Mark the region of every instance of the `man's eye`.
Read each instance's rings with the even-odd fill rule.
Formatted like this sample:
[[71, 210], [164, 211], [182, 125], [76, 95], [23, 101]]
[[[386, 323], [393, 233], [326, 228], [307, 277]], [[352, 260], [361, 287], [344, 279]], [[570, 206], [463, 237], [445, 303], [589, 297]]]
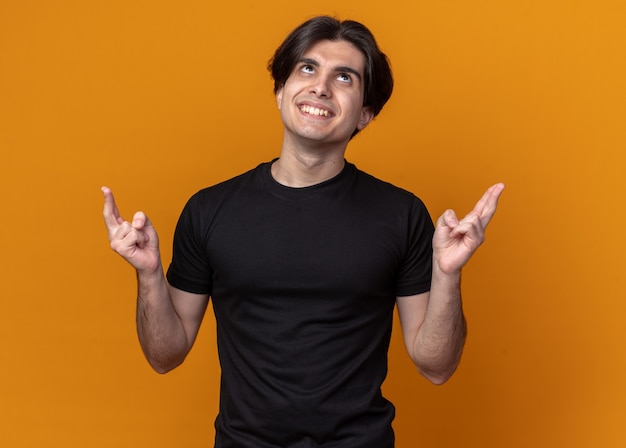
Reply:
[[314, 72], [314, 68], [310, 65], [305, 65], [301, 67], [301, 71], [305, 73], [312, 73]]
[[350, 75], [346, 74], [339, 74], [337, 78], [339, 81], [344, 82], [351, 82], [352, 79]]

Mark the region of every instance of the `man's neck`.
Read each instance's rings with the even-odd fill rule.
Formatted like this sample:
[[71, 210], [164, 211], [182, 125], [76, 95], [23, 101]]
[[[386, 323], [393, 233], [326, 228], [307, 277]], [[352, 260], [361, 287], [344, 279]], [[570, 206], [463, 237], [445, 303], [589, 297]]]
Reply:
[[302, 188], [318, 184], [334, 177], [342, 171], [345, 165], [345, 147], [332, 150], [320, 150], [312, 151], [298, 150], [283, 146], [280, 157], [272, 166], [271, 171], [273, 178], [279, 183], [286, 186], [296, 188]]

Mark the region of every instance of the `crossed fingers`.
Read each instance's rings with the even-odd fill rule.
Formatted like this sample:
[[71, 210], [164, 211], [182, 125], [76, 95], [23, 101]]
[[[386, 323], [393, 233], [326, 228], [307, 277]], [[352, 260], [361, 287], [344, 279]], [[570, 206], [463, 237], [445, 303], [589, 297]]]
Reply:
[[475, 214], [481, 222], [483, 230], [491, 220], [496, 211], [498, 200], [505, 187], [504, 183], [498, 183], [493, 185], [488, 189], [477, 203], [471, 213]]

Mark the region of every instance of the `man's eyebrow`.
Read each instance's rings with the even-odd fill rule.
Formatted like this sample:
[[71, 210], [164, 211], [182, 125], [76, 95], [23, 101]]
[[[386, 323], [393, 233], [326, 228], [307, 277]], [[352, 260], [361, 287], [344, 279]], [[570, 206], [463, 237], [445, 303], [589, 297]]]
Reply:
[[[352, 74], [357, 77], [359, 81], [362, 81], [362, 75], [355, 69], [348, 66], [338, 66], [333, 68], [335, 72], [343, 72]], [[298, 62], [318, 67], [320, 66], [319, 62], [314, 59], [308, 58], [301, 58]]]
[[303, 63], [319, 67], [320, 64], [315, 60], [310, 58], [302, 58], [298, 61], [301, 63]]

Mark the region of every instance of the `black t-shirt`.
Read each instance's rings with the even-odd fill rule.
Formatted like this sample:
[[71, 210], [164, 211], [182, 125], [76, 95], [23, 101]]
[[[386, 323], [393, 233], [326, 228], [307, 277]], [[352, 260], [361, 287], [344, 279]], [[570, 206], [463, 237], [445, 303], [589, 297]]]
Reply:
[[288, 188], [277, 183], [270, 174], [271, 163], [264, 163], [247, 173], [196, 193], [185, 206], [175, 232], [173, 259], [167, 274], [170, 284], [182, 290], [210, 295], [217, 323], [218, 350], [222, 369], [220, 409], [216, 422], [216, 447], [322, 447], [379, 448], [392, 447], [394, 438], [391, 426], [395, 411], [393, 405], [382, 397], [380, 389], [387, 372], [387, 355], [396, 296], [406, 296], [426, 292], [430, 288], [433, 224], [424, 205], [415, 195], [370, 176], [349, 163], [335, 178], [308, 188]]

